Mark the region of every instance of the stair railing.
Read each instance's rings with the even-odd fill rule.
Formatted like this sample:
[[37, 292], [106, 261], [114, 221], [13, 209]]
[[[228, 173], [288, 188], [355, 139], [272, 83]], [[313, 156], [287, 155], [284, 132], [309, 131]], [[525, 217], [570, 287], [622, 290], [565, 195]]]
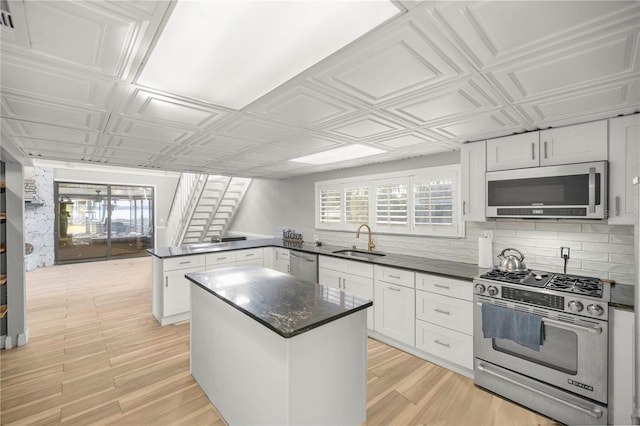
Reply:
[[170, 246], [176, 246], [180, 245], [186, 231], [187, 227], [205, 184], [208, 176], [204, 174], [182, 173], [180, 177], [171, 208], [167, 218], [166, 231], [166, 239]]

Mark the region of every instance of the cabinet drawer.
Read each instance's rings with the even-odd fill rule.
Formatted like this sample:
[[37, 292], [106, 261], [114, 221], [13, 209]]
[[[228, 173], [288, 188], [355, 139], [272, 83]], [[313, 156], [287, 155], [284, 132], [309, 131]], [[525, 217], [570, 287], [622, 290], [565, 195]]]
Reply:
[[464, 333], [469, 334], [473, 334], [473, 306], [472, 302], [421, 291], [416, 291], [416, 318], [438, 325]]
[[382, 281], [411, 288], [415, 288], [415, 272], [393, 268], [382, 266], [375, 265], [375, 277], [377, 281]]
[[235, 252], [236, 257], [236, 261], [240, 262], [248, 260], [257, 259], [262, 259], [263, 255], [263, 251], [261, 247], [256, 249], [240, 250]]
[[206, 267], [212, 267], [224, 264], [233, 264], [236, 260], [235, 252], [231, 251], [226, 252], [212, 253], [206, 255]]
[[466, 300], [472, 301], [473, 297], [473, 284], [471, 281], [467, 281], [443, 277], [429, 274], [417, 273], [416, 276], [416, 289], [430, 292]]
[[289, 249], [285, 249], [277, 248], [276, 251], [276, 259], [279, 260], [290, 260], [290, 251]]
[[328, 269], [340, 272], [344, 272], [364, 277], [373, 278], [374, 274], [374, 268], [372, 264], [341, 259], [328, 256], [319, 256], [319, 266]]
[[186, 269], [203, 266], [205, 265], [205, 255], [197, 255], [195, 256], [182, 256], [163, 260], [163, 270], [166, 271], [184, 269]]
[[420, 320], [416, 320], [416, 347], [428, 353], [452, 362], [470, 370], [473, 370], [473, 336], [451, 330], [428, 323]]

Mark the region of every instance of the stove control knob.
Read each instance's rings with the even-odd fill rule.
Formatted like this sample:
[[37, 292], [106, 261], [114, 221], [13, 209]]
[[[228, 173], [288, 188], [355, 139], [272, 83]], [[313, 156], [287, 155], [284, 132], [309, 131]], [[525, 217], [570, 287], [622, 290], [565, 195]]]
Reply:
[[573, 300], [568, 302], [568, 306], [569, 310], [575, 313], [581, 312], [582, 311], [584, 307], [582, 303], [578, 301]]
[[475, 286], [475, 289], [476, 293], [481, 294], [485, 292], [485, 286], [483, 284], [479, 283], [478, 282]]
[[604, 309], [599, 305], [593, 304], [591, 304], [587, 306], [587, 311], [590, 315], [597, 316], [602, 316], [604, 312]]
[[487, 290], [489, 295], [492, 296], [493, 296], [497, 295], [499, 291], [497, 290], [499, 289], [494, 286], [489, 286]]

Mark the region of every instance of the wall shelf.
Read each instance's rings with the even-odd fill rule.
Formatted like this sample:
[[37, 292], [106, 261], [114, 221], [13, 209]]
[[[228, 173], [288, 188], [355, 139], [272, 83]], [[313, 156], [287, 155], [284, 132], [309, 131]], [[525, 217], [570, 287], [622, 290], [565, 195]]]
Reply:
[[25, 207], [40, 207], [44, 206], [44, 203], [38, 202], [33, 202], [25, 201]]
[[0, 318], [4, 318], [8, 310], [8, 309], [7, 305], [0, 305]]

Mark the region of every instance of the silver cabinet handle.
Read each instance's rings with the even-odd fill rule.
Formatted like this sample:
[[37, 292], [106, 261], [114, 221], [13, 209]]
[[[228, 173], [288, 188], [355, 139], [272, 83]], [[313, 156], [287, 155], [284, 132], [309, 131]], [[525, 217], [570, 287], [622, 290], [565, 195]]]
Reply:
[[393, 275], [388, 275], [389, 278], [398, 279], [399, 279], [402, 277]]
[[191, 263], [190, 259], [189, 261], [184, 261], [178, 263], [181, 265], [185, 264], [189, 264]]
[[548, 157], [547, 148], [548, 144], [547, 141], [544, 141], [544, 158], [547, 159]]
[[450, 286], [438, 284], [434, 284], [434, 287], [450, 290]]
[[436, 311], [435, 312], [446, 315], [450, 315], [450, 312], [449, 311], [445, 311], [438, 308], [436, 308], [432, 310]]
[[397, 288], [392, 287], [388, 287], [389, 290], [394, 290], [392, 291], [400, 292], [401, 290]]
[[168, 288], [168, 277], [165, 277], [165, 287]]
[[537, 159], [535, 157], [535, 143], [532, 142], [531, 145], [532, 160], [533, 160]]
[[564, 400], [532, 387], [493, 371], [484, 364], [482, 363], [478, 363], [477, 367], [479, 371], [495, 377], [499, 379], [510, 383], [518, 387], [537, 394], [543, 397], [554, 401], [558, 403], [579, 411], [597, 419], [603, 416], [602, 411], [598, 408], [590, 409]]
[[441, 342], [437, 339], [434, 339], [433, 342], [444, 347], [449, 348], [450, 348], [450, 344], [449, 343], [445, 343]]
[[615, 199], [615, 214], [616, 216], [620, 216], [620, 196], [616, 196]]
[[462, 208], [463, 206], [462, 212], [464, 216], [466, 213], [466, 201], [463, 200], [463, 204]]
[[255, 256], [255, 253], [248, 253], [243, 256], [247, 257]]
[[595, 196], [596, 190], [595, 186], [596, 176], [596, 172], [595, 167], [589, 167], [589, 182], [588, 180], [589, 191], [588, 197], [589, 197], [589, 213], [595, 213], [596, 209], [595, 202]]

